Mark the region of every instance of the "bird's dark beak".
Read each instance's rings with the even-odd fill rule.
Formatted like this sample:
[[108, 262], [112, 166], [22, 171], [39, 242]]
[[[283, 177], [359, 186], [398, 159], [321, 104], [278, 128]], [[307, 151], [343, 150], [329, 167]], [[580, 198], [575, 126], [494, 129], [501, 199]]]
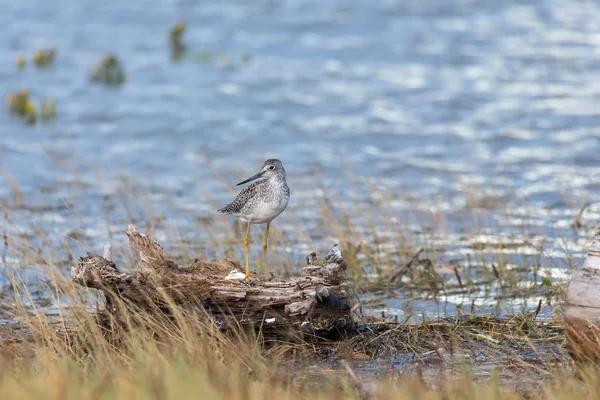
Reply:
[[251, 177], [237, 184], [236, 186], [239, 186], [257, 179], [262, 177], [262, 172], [259, 172]]

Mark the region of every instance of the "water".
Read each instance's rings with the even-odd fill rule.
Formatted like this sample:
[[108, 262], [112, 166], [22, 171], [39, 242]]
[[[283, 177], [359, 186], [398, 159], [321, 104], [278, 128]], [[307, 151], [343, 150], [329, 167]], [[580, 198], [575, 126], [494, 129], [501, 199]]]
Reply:
[[[288, 239], [286, 246], [273, 246], [282, 257], [299, 263], [309, 249], [325, 251], [337, 237], [323, 234], [317, 204], [327, 197], [340, 213], [349, 211], [360, 230], [359, 237], [367, 243], [373, 238], [369, 222], [384, 223], [379, 233], [382, 251], [392, 248], [400, 228], [436, 247], [441, 265], [463, 262], [469, 253], [484, 259], [500, 252], [486, 243], [509, 242], [502, 252], [511, 266], [533, 265], [539, 255], [543, 275], [559, 283], [566, 278], [567, 267], [582, 260], [594, 222], [599, 218], [600, 128], [599, 99], [600, 6], [593, 2], [547, 1], [338, 1], [222, 1], [214, 4], [192, 1], [95, 2], [66, 0], [59, 2], [1, 0], [0, 88], [3, 95], [28, 87], [33, 99], [57, 98], [59, 117], [55, 124], [27, 127], [6, 112], [0, 113], [0, 200], [11, 219], [2, 228], [9, 236], [25, 235], [40, 244], [39, 229], [51, 243], [73, 247], [78, 255], [90, 248], [99, 252], [107, 237], [120, 244], [127, 221], [142, 221], [148, 209], [166, 219], [166, 224], [185, 232], [191, 218], [212, 216], [232, 195], [225, 182], [232, 184], [255, 173], [264, 159], [274, 157], [283, 160], [292, 192], [290, 210], [307, 235], [297, 239], [286, 212], [273, 224]], [[450, 309], [426, 296], [425, 304], [410, 301], [400, 292], [381, 309], [404, 316], [414, 312], [453, 313], [457, 304], [470, 307], [474, 296], [445, 296]], [[120, 89], [90, 84], [89, 72], [100, 57], [113, 52], [123, 61], [128, 80]], [[45, 70], [17, 70], [13, 62], [18, 54], [30, 56], [40, 47], [57, 47], [55, 67]], [[187, 56], [176, 64], [170, 58], [167, 36], [169, 27], [178, 19], [187, 20]], [[129, 182], [145, 194], [146, 204], [120, 199]], [[593, 203], [583, 216], [584, 228], [576, 232], [569, 227], [583, 203]], [[476, 297], [478, 307], [498, 304], [494, 295]], [[17, 184], [25, 200], [17, 206], [9, 179]], [[4, 251], [6, 263], [21, 268], [18, 255]], [[383, 197], [387, 215], [368, 209]], [[214, 56], [210, 62], [198, 62], [193, 55], [207, 51]], [[196, 230], [189, 238], [196, 243], [204, 237]], [[526, 308], [535, 308], [539, 296], [531, 297]], [[505, 311], [524, 307], [522, 301]], [[73, 240], [74, 229], [83, 235]]]

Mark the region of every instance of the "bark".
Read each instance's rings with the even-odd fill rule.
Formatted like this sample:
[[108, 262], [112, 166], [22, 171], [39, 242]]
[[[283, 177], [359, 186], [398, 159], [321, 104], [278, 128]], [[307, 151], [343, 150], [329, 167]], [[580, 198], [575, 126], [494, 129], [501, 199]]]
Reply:
[[348, 288], [346, 277], [346, 264], [343, 259], [340, 248], [336, 243], [326, 256], [323, 263], [317, 263], [317, 257], [314, 252], [307, 257], [307, 264], [298, 278], [287, 281], [247, 281], [238, 279], [244, 275], [242, 266], [229, 258], [208, 262], [196, 259], [190, 266], [181, 268], [167, 258], [160, 244], [130, 225], [126, 232], [138, 258], [135, 273], [121, 273], [110, 257], [110, 247], [105, 248], [104, 257], [89, 253], [71, 271], [73, 282], [102, 291], [106, 297], [106, 313], [118, 319], [124, 303], [129, 311], [154, 313], [159, 311], [168, 315], [174, 306], [186, 311], [202, 309], [222, 330], [237, 327], [260, 329], [264, 336], [277, 336], [285, 330], [291, 329], [320, 336], [334, 337], [349, 331], [353, 325], [350, 307], [346, 304]]
[[600, 358], [600, 248], [600, 229], [595, 235], [583, 265], [574, 272], [568, 286], [565, 313], [566, 335], [570, 353], [576, 361], [592, 361], [597, 362]]

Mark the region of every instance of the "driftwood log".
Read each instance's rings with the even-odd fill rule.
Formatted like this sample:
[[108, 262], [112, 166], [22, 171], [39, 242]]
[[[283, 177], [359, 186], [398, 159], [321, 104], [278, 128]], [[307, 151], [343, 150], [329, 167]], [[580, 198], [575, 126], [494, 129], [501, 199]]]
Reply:
[[596, 362], [600, 360], [600, 229], [595, 235], [583, 265], [574, 272], [568, 286], [565, 312], [564, 316], [566, 327], [566, 335], [571, 356], [577, 361], [592, 361]]
[[118, 318], [119, 308], [114, 304], [126, 304], [128, 309], [138, 312], [154, 312], [159, 310], [167, 315], [173, 306], [186, 310], [199, 310], [221, 329], [237, 327], [260, 329], [265, 337], [276, 337], [291, 329], [305, 334], [334, 338], [350, 331], [353, 325], [350, 307], [346, 304], [348, 287], [346, 276], [346, 264], [343, 259], [339, 245], [334, 245], [321, 264], [317, 264], [317, 257], [314, 252], [307, 257], [307, 264], [298, 278], [288, 281], [243, 280], [244, 275], [242, 266], [229, 258], [221, 259], [211, 263], [196, 259], [189, 267], [181, 268], [167, 258], [160, 244], [137, 230], [133, 225], [129, 225], [126, 232], [138, 258], [135, 273], [121, 272], [112, 261], [110, 247], [106, 248], [103, 256], [88, 253], [87, 257], [81, 257], [77, 266], [72, 268], [71, 274], [74, 282], [104, 292], [107, 307], [102, 311]]

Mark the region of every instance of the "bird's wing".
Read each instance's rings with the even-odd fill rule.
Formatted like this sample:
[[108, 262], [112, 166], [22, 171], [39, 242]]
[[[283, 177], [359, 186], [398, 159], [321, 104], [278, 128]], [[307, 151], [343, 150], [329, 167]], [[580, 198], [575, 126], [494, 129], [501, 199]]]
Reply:
[[218, 210], [218, 212], [229, 214], [236, 213], [240, 212], [246, 203], [252, 198], [258, 187], [266, 182], [266, 180], [264, 180], [253, 183], [242, 190], [236, 197], [233, 201], [224, 207]]

